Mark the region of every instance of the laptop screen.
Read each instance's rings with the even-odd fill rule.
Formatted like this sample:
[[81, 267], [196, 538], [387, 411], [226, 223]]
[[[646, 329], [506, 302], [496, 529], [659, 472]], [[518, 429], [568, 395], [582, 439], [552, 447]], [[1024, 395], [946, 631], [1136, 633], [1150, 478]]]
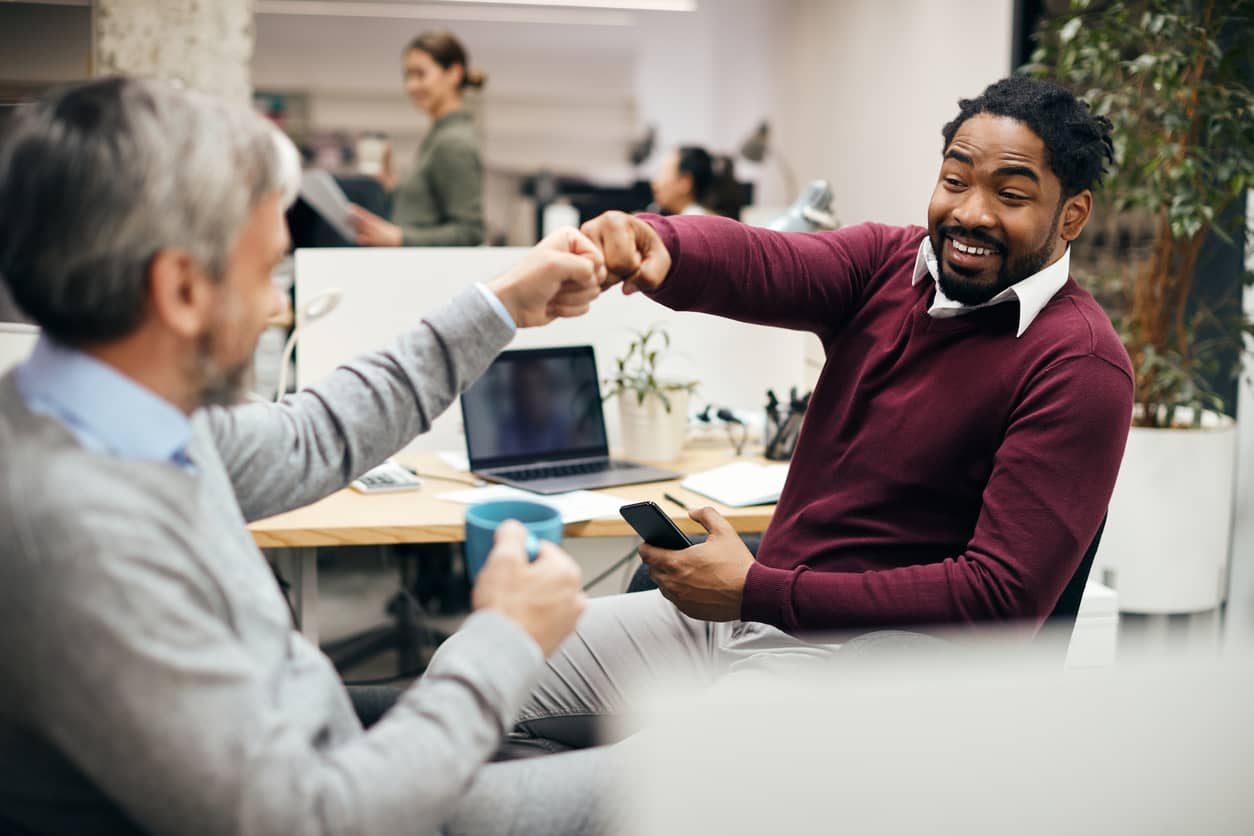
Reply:
[[460, 397], [471, 469], [499, 467], [531, 462], [609, 455], [594, 354], [591, 346], [568, 347], [510, 351], [502, 352], [483, 375]]

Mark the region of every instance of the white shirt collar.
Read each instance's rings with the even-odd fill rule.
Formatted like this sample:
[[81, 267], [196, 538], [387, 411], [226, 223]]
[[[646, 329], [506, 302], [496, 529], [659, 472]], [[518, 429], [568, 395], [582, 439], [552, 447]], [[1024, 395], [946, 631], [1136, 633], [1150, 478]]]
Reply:
[[[945, 318], [959, 316], [977, 309], [991, 306], [1015, 299], [1019, 302], [1019, 322], [1016, 336], [1020, 338], [1043, 308], [1066, 283], [1069, 273], [1069, 260], [1070, 250], [1069, 245], [1061, 257], [1053, 263], [1002, 291], [987, 302], [974, 306], [969, 306], [947, 298], [937, 283], [935, 290], [935, 297], [927, 313], [934, 318]], [[929, 236], [925, 235], [920, 245], [912, 277], [913, 286], [928, 274], [936, 284], [938, 276], [937, 260]]]

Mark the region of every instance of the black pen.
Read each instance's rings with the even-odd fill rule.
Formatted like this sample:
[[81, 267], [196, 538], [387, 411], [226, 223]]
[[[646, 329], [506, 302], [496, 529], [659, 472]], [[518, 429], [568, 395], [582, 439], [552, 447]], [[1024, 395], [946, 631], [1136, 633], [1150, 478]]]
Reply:
[[684, 502], [672, 495], [664, 492], [663, 497], [673, 503], [686, 510], [690, 507]]

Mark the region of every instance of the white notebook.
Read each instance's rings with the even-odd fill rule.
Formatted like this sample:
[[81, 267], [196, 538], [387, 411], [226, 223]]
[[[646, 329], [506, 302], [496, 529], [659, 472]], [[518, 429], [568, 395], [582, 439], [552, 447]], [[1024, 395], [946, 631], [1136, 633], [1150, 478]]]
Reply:
[[746, 461], [739, 461], [691, 475], [681, 483], [684, 488], [703, 495], [730, 507], [739, 507], [777, 502], [788, 472], [788, 463], [768, 464]]

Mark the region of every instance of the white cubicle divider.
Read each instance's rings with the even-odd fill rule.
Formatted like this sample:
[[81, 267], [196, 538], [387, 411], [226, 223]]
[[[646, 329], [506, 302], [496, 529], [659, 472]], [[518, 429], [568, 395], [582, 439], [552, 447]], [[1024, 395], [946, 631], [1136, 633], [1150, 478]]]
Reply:
[[[297, 387], [309, 386], [355, 356], [386, 345], [393, 338], [416, 326], [423, 315], [440, 307], [462, 289], [500, 274], [528, 251], [524, 248], [348, 248], [298, 250], [295, 259], [296, 308], [325, 289], [338, 288], [344, 293], [337, 310], [302, 333], [297, 350]], [[708, 315], [674, 312], [638, 294], [627, 298], [615, 287], [596, 301], [587, 316], [520, 331], [510, 348], [593, 344], [602, 378], [608, 376], [634, 334], [632, 330], [666, 322], [673, 340], [669, 360], [662, 370], [701, 381], [692, 404], [714, 403], [735, 408], [762, 407], [768, 386], [782, 394], [790, 387], [804, 385], [806, 341], [818, 342], [812, 335], [730, 321]], [[435, 450], [465, 450], [459, 408], [455, 403], [410, 449]], [[612, 448], [619, 443], [617, 407], [611, 401], [605, 410]]]

